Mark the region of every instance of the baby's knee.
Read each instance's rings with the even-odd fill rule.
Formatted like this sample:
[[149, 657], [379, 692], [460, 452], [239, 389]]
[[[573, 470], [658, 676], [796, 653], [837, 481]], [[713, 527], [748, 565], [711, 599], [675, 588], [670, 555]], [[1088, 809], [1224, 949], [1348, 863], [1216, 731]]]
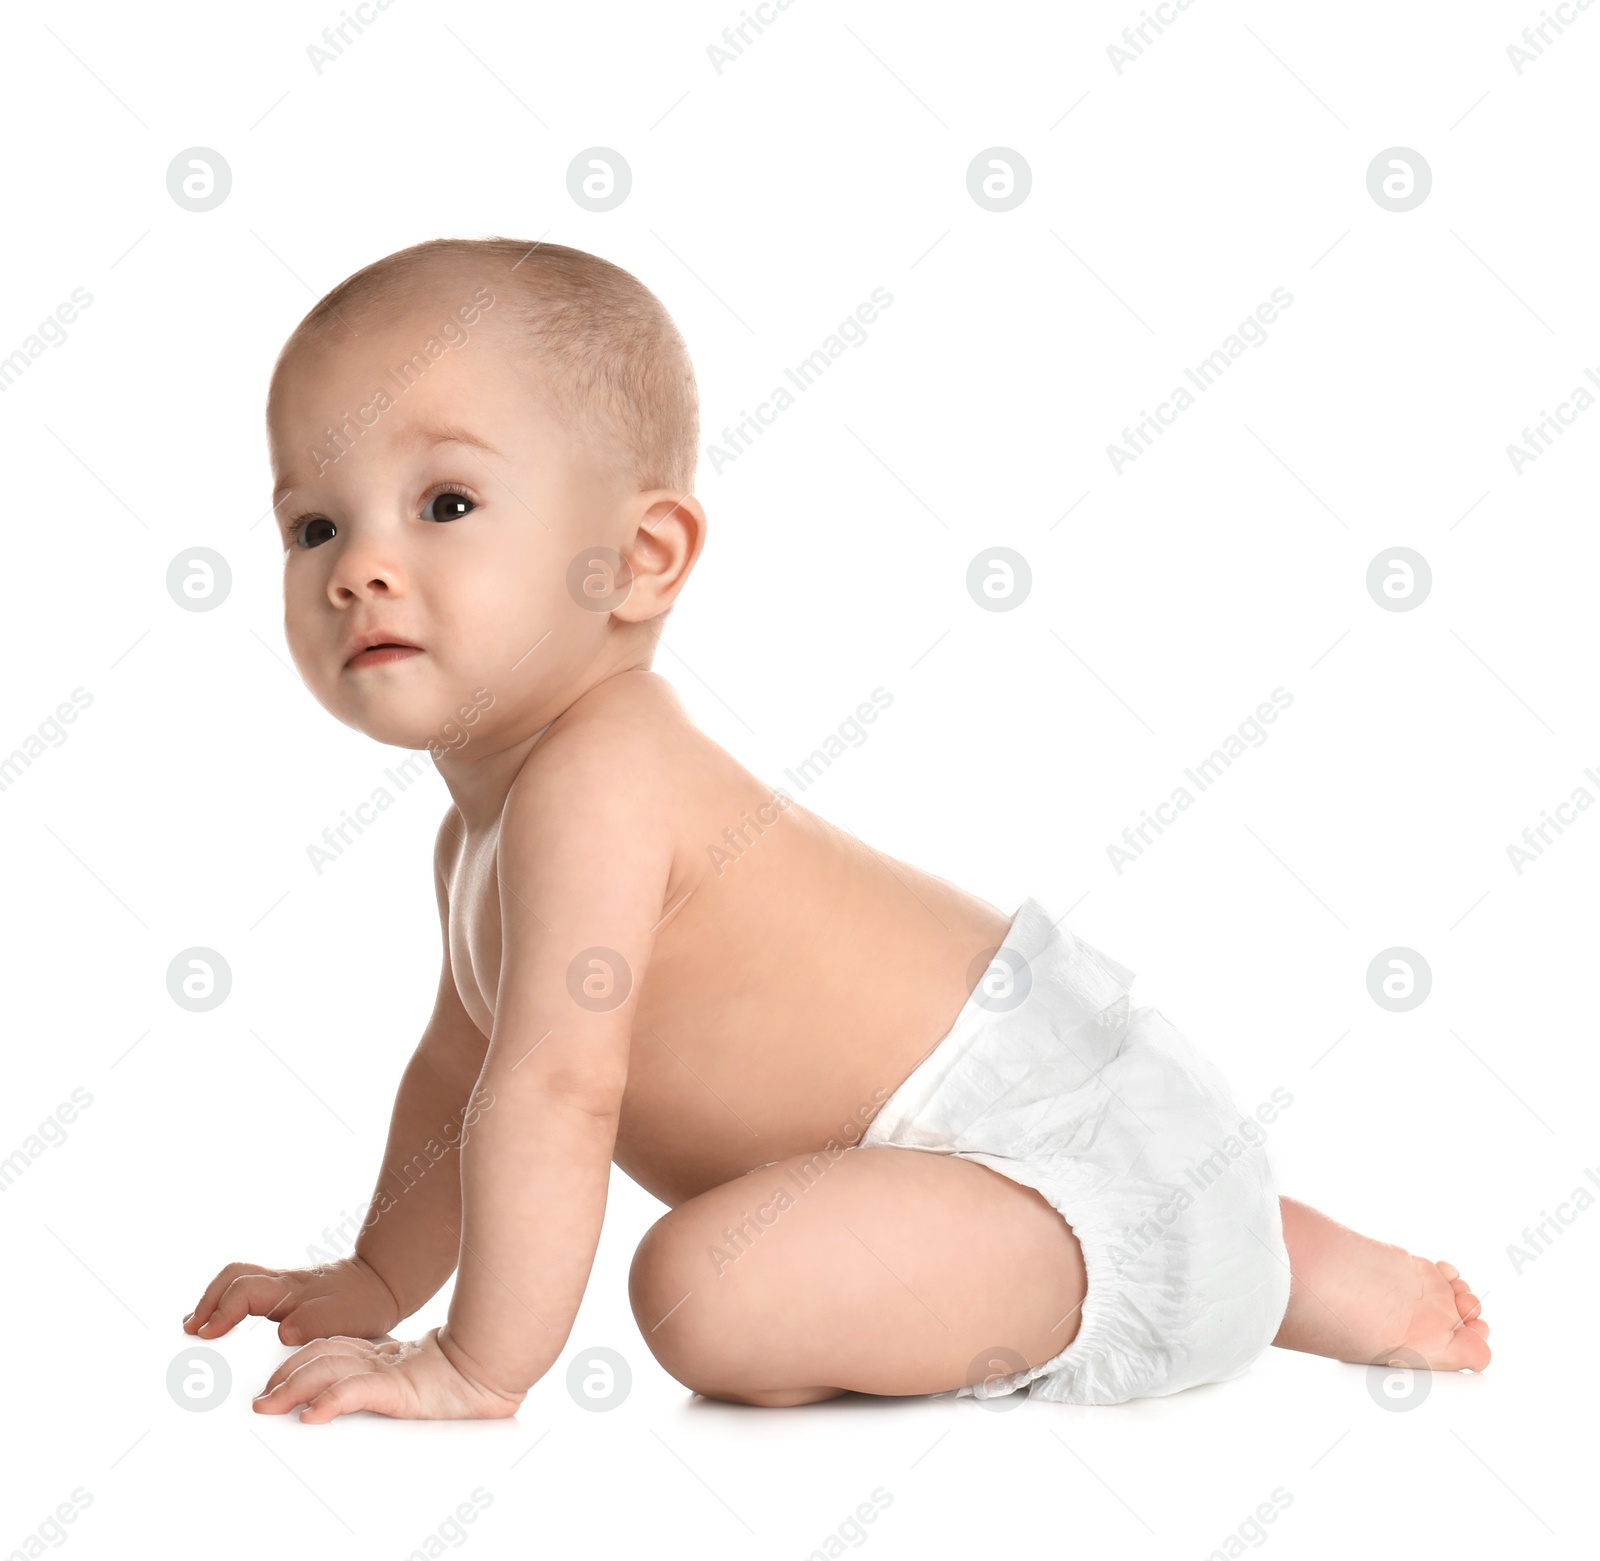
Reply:
[[699, 1345], [700, 1328], [694, 1305], [696, 1288], [703, 1288], [704, 1275], [695, 1273], [695, 1243], [690, 1222], [676, 1210], [668, 1212], [646, 1231], [635, 1252], [629, 1272], [629, 1297], [634, 1316], [649, 1348], [660, 1363], [680, 1381], [684, 1380], [676, 1366]]
[[727, 1287], [719, 1286], [712, 1246], [705, 1238], [704, 1222], [682, 1207], [663, 1216], [648, 1230], [636, 1250], [629, 1274], [629, 1296], [635, 1319], [650, 1350], [662, 1368], [689, 1389], [714, 1397], [733, 1397], [737, 1379], [739, 1320], [729, 1312]]
[[649, 1227], [636, 1249], [631, 1263], [628, 1281], [630, 1300], [636, 1317], [649, 1335], [659, 1318], [654, 1318], [646, 1325], [645, 1318], [665, 1291], [681, 1276], [685, 1267], [680, 1223], [675, 1220], [676, 1211], [670, 1211]]

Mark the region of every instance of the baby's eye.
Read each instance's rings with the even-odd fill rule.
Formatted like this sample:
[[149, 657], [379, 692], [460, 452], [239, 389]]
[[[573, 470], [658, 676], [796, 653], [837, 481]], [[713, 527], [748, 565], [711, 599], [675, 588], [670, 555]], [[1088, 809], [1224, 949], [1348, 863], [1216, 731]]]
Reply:
[[447, 490], [438, 494], [428, 502], [424, 511], [425, 517], [433, 521], [444, 522], [462, 518], [476, 507], [472, 500], [463, 494]]
[[289, 529], [289, 541], [292, 545], [297, 542], [304, 548], [315, 547], [337, 535], [337, 530], [333, 523], [325, 517], [308, 516], [294, 522]]

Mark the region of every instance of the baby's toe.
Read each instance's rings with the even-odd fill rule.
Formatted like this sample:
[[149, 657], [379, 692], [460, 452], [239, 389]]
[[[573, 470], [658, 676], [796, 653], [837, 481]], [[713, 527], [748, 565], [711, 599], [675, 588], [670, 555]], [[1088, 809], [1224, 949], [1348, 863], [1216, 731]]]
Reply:
[[1455, 1334], [1449, 1353], [1450, 1368], [1458, 1370], [1464, 1368], [1476, 1371], [1483, 1371], [1491, 1359], [1491, 1350], [1486, 1338], [1471, 1321], [1462, 1325]]
[[1448, 1279], [1453, 1281], [1459, 1278], [1459, 1271], [1452, 1265], [1441, 1260], [1436, 1263], [1436, 1268]]

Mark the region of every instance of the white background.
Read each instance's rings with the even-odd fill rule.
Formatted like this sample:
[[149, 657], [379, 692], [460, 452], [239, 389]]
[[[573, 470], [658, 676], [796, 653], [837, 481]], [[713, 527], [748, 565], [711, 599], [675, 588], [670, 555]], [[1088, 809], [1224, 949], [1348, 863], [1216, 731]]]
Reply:
[[[0, 358], [80, 286], [93, 305], [0, 395], [7, 564], [0, 755], [24, 744], [79, 687], [93, 703], [1, 792], [8, 1014], [0, 1157], [81, 1087], [93, 1103], [0, 1194], [7, 1257], [3, 1555], [81, 1486], [93, 1502], [58, 1538], [74, 1554], [409, 1555], [478, 1487], [493, 1500], [462, 1537], [471, 1554], [808, 1555], [881, 1486], [893, 1501], [859, 1542], [873, 1554], [1209, 1555], [1279, 1486], [1294, 1498], [1262, 1543], [1273, 1555], [1575, 1553], [1589, 1515], [1597, 1211], [1586, 1210], [1519, 1274], [1507, 1249], [1596, 1170], [1592, 902], [1600, 821], [1585, 812], [1519, 875], [1505, 849], [1600, 768], [1593, 696], [1597, 409], [1518, 475], [1506, 447], [1596, 370], [1594, 93], [1600, 10], [1582, 12], [1519, 76], [1506, 55], [1537, 5], [1304, 8], [1198, 0], [1118, 74], [1106, 54], [1140, 7], [793, 3], [719, 75], [706, 54], [740, 5], [393, 4], [319, 75], [306, 52], [341, 12], [330, 4], [10, 7], [3, 27], [6, 232]], [[262, 418], [272, 356], [311, 302], [360, 265], [425, 237], [492, 234], [583, 246], [630, 268], [665, 300], [694, 353], [710, 442], [880, 286], [894, 297], [868, 336], [720, 475], [700, 462], [711, 537], [656, 660], [708, 733], [775, 785], [879, 685], [894, 703], [803, 800], [867, 840], [1012, 910], [1029, 893], [1139, 975], [1133, 1001], [1157, 1006], [1223, 1067], [1242, 1109], [1289, 1089], [1269, 1150], [1282, 1188], [1362, 1230], [1458, 1265], [1483, 1297], [1496, 1356], [1487, 1374], [1442, 1377], [1405, 1413], [1379, 1407], [1362, 1368], [1270, 1350], [1243, 1380], [1113, 1409], [858, 1397], [780, 1412], [696, 1400], [655, 1366], [626, 1305], [627, 1262], [661, 1206], [617, 1172], [594, 1276], [566, 1356], [509, 1423], [414, 1424], [361, 1416], [316, 1429], [248, 1410], [284, 1350], [259, 1320], [220, 1341], [233, 1392], [209, 1414], [178, 1408], [164, 1387], [184, 1314], [225, 1261], [292, 1265], [370, 1191], [397, 1077], [430, 1009], [439, 952], [428, 852], [447, 795], [433, 768], [320, 876], [306, 849], [404, 759], [329, 719], [288, 665]], [[1279, 286], [1294, 302], [1210, 391], [1119, 476], [1106, 449]], [[1279, 688], [1294, 699], [1266, 736], [1120, 873], [1106, 850]], [[632, 1363], [633, 1391], [610, 1413], [586, 1413], [566, 1392], [566, 1361], [602, 1344]], [[597, 144], [628, 159], [634, 189], [612, 213], [584, 211], [566, 193], [568, 163]], [[974, 556], [1002, 544], [1029, 560], [1033, 589], [1012, 612], [982, 611], [964, 585]], [[181, 611], [165, 589], [169, 563], [199, 545], [229, 561], [232, 591], [213, 612]], [[229, 1000], [195, 1015], [167, 996], [168, 963], [197, 944], [228, 960]], [[168, 163], [194, 145], [228, 160], [232, 193], [203, 215], [168, 197]], [[1396, 1014], [1369, 996], [1367, 970], [1390, 947], [1413, 949], [1432, 971], [1427, 1001]], [[1027, 159], [1031, 194], [1002, 214], [968, 196], [967, 165], [996, 145]], [[1432, 167], [1429, 198], [1397, 214], [1368, 195], [1367, 165], [1398, 145]], [[1427, 559], [1432, 593], [1403, 613], [1368, 594], [1368, 565], [1398, 546]], [[443, 1320], [448, 1290], [404, 1331]]]

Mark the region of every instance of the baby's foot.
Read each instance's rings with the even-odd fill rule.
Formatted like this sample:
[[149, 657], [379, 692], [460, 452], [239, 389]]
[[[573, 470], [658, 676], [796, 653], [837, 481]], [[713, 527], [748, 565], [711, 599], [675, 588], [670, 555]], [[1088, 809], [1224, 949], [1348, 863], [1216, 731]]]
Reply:
[[1405, 1325], [1394, 1355], [1381, 1354], [1373, 1364], [1416, 1365], [1402, 1353], [1410, 1350], [1433, 1370], [1483, 1370], [1489, 1362], [1488, 1325], [1481, 1317], [1479, 1300], [1452, 1265], [1410, 1255], [1419, 1289], [1409, 1322]]

